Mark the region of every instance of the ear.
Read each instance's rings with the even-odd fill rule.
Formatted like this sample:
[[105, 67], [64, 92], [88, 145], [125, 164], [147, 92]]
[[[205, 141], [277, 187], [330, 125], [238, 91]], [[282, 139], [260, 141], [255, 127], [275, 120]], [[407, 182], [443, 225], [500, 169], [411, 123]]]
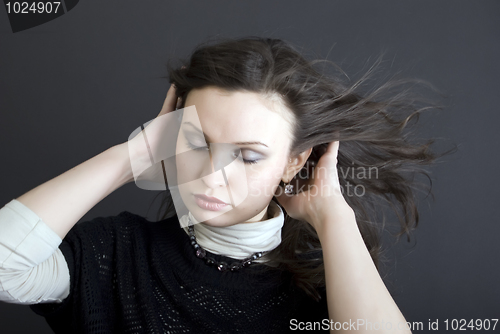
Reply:
[[282, 179], [283, 182], [286, 183], [290, 182], [293, 178], [302, 168], [304, 166], [312, 151], [312, 147], [293, 157], [289, 157], [288, 162], [285, 168]]

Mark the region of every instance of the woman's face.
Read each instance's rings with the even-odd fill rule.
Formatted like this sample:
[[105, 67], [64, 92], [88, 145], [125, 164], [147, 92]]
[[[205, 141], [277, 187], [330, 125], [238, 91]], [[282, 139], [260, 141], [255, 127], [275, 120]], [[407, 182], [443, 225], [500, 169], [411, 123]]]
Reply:
[[[281, 180], [288, 161], [288, 152], [292, 138], [290, 112], [281, 105], [278, 99], [272, 100], [256, 93], [246, 92], [230, 92], [214, 87], [207, 87], [200, 89], [193, 89], [187, 96], [176, 147], [176, 162], [179, 191], [184, 204], [198, 221], [213, 226], [227, 226], [245, 222], [252, 222], [267, 219], [267, 208]], [[212, 203], [213, 198], [227, 204]]]

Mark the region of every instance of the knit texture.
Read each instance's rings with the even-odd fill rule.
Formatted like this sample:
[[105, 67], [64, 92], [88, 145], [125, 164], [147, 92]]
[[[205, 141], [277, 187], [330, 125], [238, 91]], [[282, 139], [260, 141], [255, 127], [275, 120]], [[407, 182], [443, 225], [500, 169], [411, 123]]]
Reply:
[[[62, 303], [30, 304], [32, 310], [45, 318], [55, 333], [260, 333], [280, 333], [289, 332], [291, 319], [302, 321], [319, 321], [328, 318], [325, 291], [321, 291], [322, 299], [318, 303], [292, 285], [289, 272], [275, 270], [260, 270], [264, 265], [255, 263], [236, 272], [219, 272], [215, 267], [206, 265], [204, 261], [196, 257], [188, 236], [181, 228], [176, 215], [158, 222], [151, 222], [140, 216], [123, 210], [118, 216], [100, 217], [76, 224], [65, 237], [59, 247], [64, 255], [70, 271], [70, 294]], [[209, 254], [218, 261], [224, 261], [230, 264], [236, 260], [221, 255]]]

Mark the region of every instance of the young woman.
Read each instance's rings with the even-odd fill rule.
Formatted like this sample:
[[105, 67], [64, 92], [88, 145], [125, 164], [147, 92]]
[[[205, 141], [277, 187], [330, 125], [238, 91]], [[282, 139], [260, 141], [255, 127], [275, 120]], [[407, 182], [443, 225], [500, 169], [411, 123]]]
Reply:
[[[340, 79], [320, 72], [289, 44], [277, 39], [249, 37], [198, 46], [188, 61], [177, 67], [169, 67], [170, 88], [159, 116], [133, 139], [115, 146], [7, 203], [0, 211], [0, 300], [27, 305], [45, 318], [56, 333], [277, 333], [303, 329], [338, 331], [409, 333], [403, 316], [379, 276], [380, 232], [384, 224], [377, 206], [384, 201], [393, 205], [402, 225], [401, 235], [410, 231], [419, 222], [415, 199], [415, 175], [436, 158], [428, 143], [418, 144], [410, 140], [409, 126], [422, 109], [408, 91], [393, 91], [401, 82], [396, 80], [362, 96], [357, 90], [369, 76], [352, 85], [343, 84]], [[184, 110], [175, 142], [175, 178], [161, 165], [170, 190], [176, 186], [188, 214], [175, 214], [171, 191], [164, 191], [167, 210], [159, 222], [151, 222], [129, 211], [76, 224], [93, 206], [124, 184], [138, 179], [133, 170], [144, 170], [151, 165], [151, 152], [162, 143], [162, 132], [149, 131], [161, 117], [178, 110]]]

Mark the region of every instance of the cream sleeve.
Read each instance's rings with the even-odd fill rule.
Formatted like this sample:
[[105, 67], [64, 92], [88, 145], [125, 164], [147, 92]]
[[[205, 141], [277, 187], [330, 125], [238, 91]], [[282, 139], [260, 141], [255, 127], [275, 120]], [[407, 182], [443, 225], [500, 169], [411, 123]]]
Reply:
[[62, 239], [49, 227], [44, 223], [40, 217], [25, 205], [14, 199], [0, 209], [0, 301], [18, 304], [31, 304], [55, 302], [60, 303], [69, 295], [70, 287], [70, 278], [68, 266], [64, 256], [58, 247], [62, 243]]

